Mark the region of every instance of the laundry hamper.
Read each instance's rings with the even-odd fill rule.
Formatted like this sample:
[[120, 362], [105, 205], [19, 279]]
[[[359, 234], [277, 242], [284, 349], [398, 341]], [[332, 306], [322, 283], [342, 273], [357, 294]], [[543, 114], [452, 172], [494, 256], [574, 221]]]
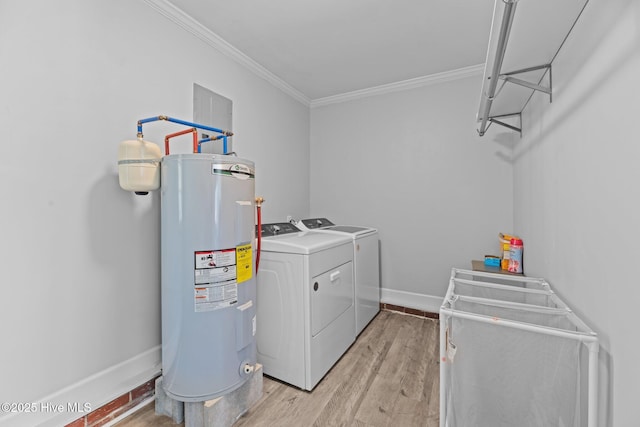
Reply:
[[544, 279], [463, 270], [453, 268], [448, 289], [440, 311], [440, 426], [445, 427], [595, 427], [597, 423], [597, 376], [598, 344], [597, 335], [582, 322], [553, 291]]

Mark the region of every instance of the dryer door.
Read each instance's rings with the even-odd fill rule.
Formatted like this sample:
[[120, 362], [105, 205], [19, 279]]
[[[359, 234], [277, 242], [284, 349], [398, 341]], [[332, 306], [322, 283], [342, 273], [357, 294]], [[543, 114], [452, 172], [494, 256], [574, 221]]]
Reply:
[[354, 304], [353, 262], [349, 261], [322, 274], [313, 277], [310, 284], [311, 308], [311, 333], [313, 337], [318, 334]]

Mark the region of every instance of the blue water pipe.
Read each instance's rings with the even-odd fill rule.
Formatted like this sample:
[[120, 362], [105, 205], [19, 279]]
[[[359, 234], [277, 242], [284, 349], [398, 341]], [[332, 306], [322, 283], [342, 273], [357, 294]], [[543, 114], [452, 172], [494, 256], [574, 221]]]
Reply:
[[143, 138], [142, 127], [143, 124], [156, 121], [167, 121], [187, 126], [219, 133], [220, 135], [213, 138], [206, 138], [198, 142], [198, 152], [202, 152], [200, 146], [202, 142], [213, 141], [223, 139], [223, 154], [227, 154], [227, 137], [233, 136], [233, 132], [220, 129], [200, 124], [177, 119], [162, 115], [156, 116], [139, 120], [137, 124], [137, 138]]
[[222, 139], [223, 141], [223, 154], [227, 154], [227, 142], [228, 136], [226, 135], [218, 135], [220, 136], [204, 138], [204, 139], [198, 141], [198, 153], [202, 152], [201, 151], [201, 144], [205, 142], [215, 141], [218, 140]]

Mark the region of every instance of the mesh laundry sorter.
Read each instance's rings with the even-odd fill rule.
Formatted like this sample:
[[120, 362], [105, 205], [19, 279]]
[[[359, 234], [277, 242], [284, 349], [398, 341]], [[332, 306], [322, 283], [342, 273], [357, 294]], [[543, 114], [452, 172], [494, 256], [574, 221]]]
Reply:
[[440, 311], [440, 427], [483, 426], [561, 426], [565, 427], [586, 425], [593, 427], [597, 425], [598, 336], [551, 290], [545, 279], [463, 270], [453, 268], [448, 289]]

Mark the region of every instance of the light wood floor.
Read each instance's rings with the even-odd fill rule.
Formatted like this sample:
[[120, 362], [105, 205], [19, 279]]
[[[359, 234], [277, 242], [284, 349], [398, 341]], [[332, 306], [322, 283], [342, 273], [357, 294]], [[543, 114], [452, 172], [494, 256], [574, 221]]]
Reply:
[[[385, 311], [381, 311], [351, 347], [312, 392], [304, 391], [264, 376], [263, 398], [235, 423], [233, 427], [248, 426], [282, 427], [297, 426], [412, 426], [429, 427], [438, 425], [439, 415], [439, 403], [438, 320]], [[169, 417], [155, 415], [153, 402], [146, 407], [119, 423], [118, 427], [176, 426]]]

